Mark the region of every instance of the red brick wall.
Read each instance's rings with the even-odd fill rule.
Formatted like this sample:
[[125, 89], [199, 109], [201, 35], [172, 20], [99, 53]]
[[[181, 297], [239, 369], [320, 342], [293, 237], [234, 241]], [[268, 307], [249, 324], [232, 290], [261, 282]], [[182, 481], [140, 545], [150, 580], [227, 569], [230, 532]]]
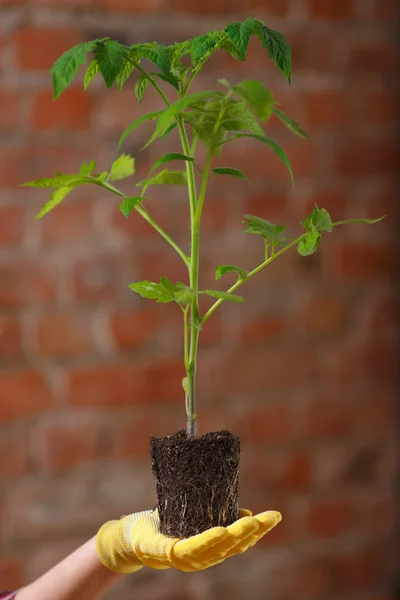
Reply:
[[[148, 600], [266, 600], [393, 600], [396, 434], [398, 330], [397, 283], [398, 198], [397, 193], [398, 56], [395, 40], [396, 0], [176, 0], [1, 0], [0, 25], [0, 587], [14, 587], [33, 578], [97, 529], [105, 519], [154, 505], [148, 454], [148, 435], [169, 434], [183, 425], [180, 315], [173, 309], [141, 301], [126, 286], [143, 277], [182, 276], [173, 254], [142, 221], [122, 218], [112, 197], [85, 189], [38, 223], [33, 219], [46, 194], [16, 188], [18, 183], [59, 170], [74, 172], [82, 159], [95, 159], [106, 169], [116, 154], [116, 140], [126, 124], [142, 112], [129, 90], [121, 94], [93, 85], [86, 95], [78, 83], [52, 104], [48, 68], [62, 51], [78, 41], [106, 34], [131, 42], [154, 39], [168, 43], [253, 14], [286, 33], [293, 47], [294, 78], [291, 89], [252, 43], [247, 66], [218, 55], [205, 70], [201, 85], [212, 85], [222, 75], [233, 81], [261, 77], [281, 100], [283, 108], [311, 133], [310, 143], [293, 137], [272, 121], [267, 128], [290, 154], [297, 183], [293, 191], [286, 173], [268, 149], [252, 145], [227, 149], [223, 164], [241, 167], [253, 184], [213, 181], [204, 217], [203, 281], [212, 281], [213, 267], [226, 261], [255, 266], [262, 250], [258, 241], [241, 234], [241, 216], [248, 211], [289, 225], [291, 230], [315, 201], [329, 209], [334, 218], [389, 215], [379, 226], [346, 228], [325, 237], [321, 252], [307, 259], [289, 254], [247, 285], [245, 306], [226, 306], [206, 324], [201, 347], [198, 413], [201, 431], [226, 427], [242, 434], [242, 505], [258, 510], [276, 508], [283, 511], [285, 521], [254, 550], [213, 570], [188, 577], [174, 572], [143, 572], [126, 580], [110, 600], [131, 595]], [[162, 192], [150, 200], [151, 210], [184, 245], [187, 214], [182, 194]], [[137, 157], [140, 177], [160, 150], [160, 144], [138, 153], [150, 130], [144, 126], [125, 148]], [[159, 105], [149, 90], [148, 111]]]

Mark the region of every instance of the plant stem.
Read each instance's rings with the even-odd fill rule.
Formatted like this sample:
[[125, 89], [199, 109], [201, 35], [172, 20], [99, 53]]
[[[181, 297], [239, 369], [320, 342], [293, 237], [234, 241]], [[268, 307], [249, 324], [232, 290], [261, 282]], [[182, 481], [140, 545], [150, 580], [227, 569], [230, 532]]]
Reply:
[[149, 82], [156, 90], [160, 96], [168, 106], [172, 106], [168, 99], [164, 93], [154, 80], [139, 66], [139, 64], [129, 59], [127, 60], [132, 63], [139, 72], [147, 78]]
[[135, 208], [138, 213], [168, 242], [175, 250], [183, 260], [188, 269], [190, 268], [190, 263], [189, 259], [178, 245], [161, 227], [149, 214], [147, 210], [143, 207], [139, 205], [136, 205]]
[[[299, 241], [307, 234], [303, 234], [294, 240], [272, 256], [271, 256], [261, 264], [257, 267], [248, 273], [245, 277], [241, 277], [232, 287], [227, 290], [227, 293], [232, 293], [239, 287], [248, 279], [262, 270], [262, 269], [289, 249], [299, 243]], [[224, 300], [219, 298], [210, 308], [204, 315], [201, 320], [201, 325], [211, 316], [218, 307]]]

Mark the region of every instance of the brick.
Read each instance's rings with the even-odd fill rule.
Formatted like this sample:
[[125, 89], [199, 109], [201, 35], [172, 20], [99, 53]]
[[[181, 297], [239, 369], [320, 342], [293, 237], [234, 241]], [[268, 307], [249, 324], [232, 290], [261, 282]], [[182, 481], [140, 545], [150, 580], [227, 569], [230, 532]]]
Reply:
[[77, 300], [81, 302], [105, 302], [110, 301], [114, 302], [120, 297], [122, 285], [126, 288], [129, 282], [125, 279], [123, 262], [120, 257], [106, 255], [106, 256], [89, 259], [78, 260], [73, 269], [73, 283], [74, 295]]
[[368, 175], [382, 175], [396, 172], [397, 166], [397, 158], [398, 144], [392, 141], [364, 139], [350, 141], [338, 149], [336, 156], [336, 166], [337, 172], [345, 177], [358, 177]]
[[203, 235], [217, 235], [225, 232], [228, 225], [229, 213], [227, 205], [227, 199], [224, 197], [217, 197], [209, 196], [206, 201], [202, 215], [202, 221], [201, 223]]
[[65, 202], [58, 205], [56, 210], [50, 212], [41, 222], [41, 240], [43, 245], [52, 247], [55, 246], [67, 245], [90, 239], [94, 234], [93, 209], [93, 200], [89, 197], [79, 197], [78, 189], [77, 192], [72, 192], [71, 197]]
[[24, 227], [23, 220], [23, 213], [20, 206], [0, 206], [0, 247], [12, 247], [19, 246], [22, 241]]
[[350, 50], [349, 59], [352, 72], [365, 73], [389, 74], [398, 68], [399, 62], [396, 44], [388, 40], [384, 42], [366, 43], [354, 43]]
[[279, 315], [261, 315], [260, 316], [256, 316], [243, 324], [241, 333], [243, 342], [248, 343], [264, 342], [272, 337], [276, 337], [284, 335], [287, 330], [287, 321]]
[[8, 264], [0, 265], [0, 307], [7, 308], [12, 308], [19, 306], [38, 304], [44, 304], [54, 300], [56, 293], [56, 283], [52, 273], [36, 263], [27, 260], [16, 264]]
[[334, 393], [332, 398], [327, 399], [323, 396], [317, 400], [312, 400], [308, 407], [307, 424], [308, 434], [314, 439], [322, 439], [339, 438], [342, 436], [350, 435], [357, 423], [356, 408], [355, 403], [345, 396], [345, 398], [337, 397]]
[[400, 16], [400, 12], [397, 0], [375, 0], [374, 13], [374, 18], [380, 21], [391, 23], [396, 22]]
[[336, 50], [338, 47], [338, 38], [329, 32], [322, 33], [314, 32], [309, 29], [303, 29], [288, 35], [288, 40], [291, 46], [293, 61], [293, 72], [297, 73], [301, 71], [313, 71], [325, 73], [328, 71], [333, 73], [340, 70], [336, 56]]
[[0, 361], [16, 361], [22, 358], [23, 354], [22, 348], [21, 331], [21, 327], [18, 319], [12, 316], [0, 315]]
[[352, 19], [355, 15], [355, 8], [353, 0], [348, 0], [345, 2], [337, 2], [334, 0], [308, 0], [309, 11], [311, 16], [317, 18], [334, 20], [332, 19]]
[[100, 365], [89, 368], [80, 368], [71, 370], [67, 373], [70, 389], [70, 404], [76, 406], [89, 406], [101, 408], [120, 408], [137, 405], [181, 402], [183, 397], [181, 382], [184, 375], [182, 361], [174, 359], [162, 359], [146, 364], [110, 364]]
[[263, 457], [254, 458], [250, 460], [243, 477], [244, 483], [251, 485], [257, 489], [265, 490], [268, 494], [275, 493], [291, 493], [303, 491], [310, 489], [311, 481], [311, 467], [309, 458], [303, 451], [298, 451], [291, 454], [284, 452], [280, 454], [275, 453], [267, 457], [265, 452]]
[[43, 356], [55, 358], [63, 358], [88, 354], [93, 350], [93, 340], [88, 315], [57, 313], [49, 313], [38, 318], [35, 329], [36, 344], [38, 353]]
[[345, 309], [343, 300], [333, 294], [316, 292], [302, 303], [300, 307], [299, 312], [296, 316], [296, 323], [298, 329], [309, 334], [327, 335], [336, 333], [342, 330], [344, 325]]
[[32, 127], [34, 131], [63, 130], [87, 130], [90, 124], [91, 106], [91, 95], [83, 90], [71, 88], [67, 90], [54, 102], [51, 90], [42, 90], [37, 92], [34, 97], [32, 104]]
[[206, 0], [200, 3], [190, 3], [183, 0], [171, 0], [171, 9], [175, 12], [183, 14], [204, 15], [213, 15], [224, 14], [231, 6], [228, 0], [214, 0], [212, 1]]
[[154, 309], [135, 309], [128, 311], [122, 311], [110, 316], [110, 327], [115, 346], [120, 350], [124, 351], [128, 351], [136, 349], [143, 349], [156, 341], [159, 333], [161, 324], [159, 306]]
[[337, 128], [344, 128], [349, 123], [350, 113], [346, 104], [346, 96], [343, 90], [315, 90], [304, 93], [304, 99], [306, 110], [307, 128], [311, 136], [314, 132], [327, 131]]
[[363, 281], [369, 281], [389, 279], [395, 275], [397, 267], [396, 249], [394, 245], [390, 244], [349, 241], [329, 247], [328, 251], [323, 256], [324, 262], [324, 272], [329, 276], [337, 280], [358, 282]]
[[290, 4], [289, 0], [275, 0], [265, 3], [265, 0], [247, 0], [247, 10], [253, 11], [258, 10], [263, 11], [263, 13], [274, 16], [281, 17], [285, 16], [289, 10]]
[[2, 89], [0, 92], [0, 131], [15, 131], [18, 127], [20, 123], [21, 94], [15, 90], [7, 89]]
[[45, 410], [51, 408], [52, 404], [52, 397], [47, 384], [42, 374], [32, 369], [25, 369], [23, 370], [11, 370], [0, 372], [0, 421], [4, 422], [26, 417]]
[[[118, 206], [115, 206], [110, 215], [110, 223], [112, 228], [122, 237], [131, 240], [155, 238], [159, 241], [159, 234], [146, 220], [134, 211], [130, 214], [129, 219], [123, 216]], [[167, 223], [166, 219], [165, 208], [158, 203], [152, 203], [150, 198], [146, 203], [146, 208], [153, 219], [165, 230], [171, 234], [172, 232]]]
[[1, 458], [0, 467], [0, 480], [14, 479], [19, 478], [27, 472], [28, 468], [28, 459], [26, 437], [22, 432], [2, 432], [0, 435], [0, 454]]
[[294, 209], [298, 216], [299, 220], [303, 220], [306, 214], [311, 213], [315, 204], [316, 204], [321, 208], [325, 208], [330, 214], [333, 221], [342, 220], [346, 218], [348, 205], [349, 205], [349, 198], [347, 192], [331, 189], [323, 189], [323, 188], [316, 191], [316, 192], [306, 199], [305, 206], [301, 206], [301, 210], [297, 214], [297, 209]]
[[114, 13], [119, 12], [142, 15], [143, 14], [152, 13], [163, 9], [165, 5], [164, 0], [101, 0], [106, 10], [109, 10]]
[[0, 556], [0, 587], [5, 590], [15, 590], [22, 586], [23, 580], [22, 562], [20, 558], [6, 555], [7, 556]]
[[49, 29], [29, 26], [24, 26], [17, 29], [14, 39], [15, 49], [18, 66], [23, 70], [44, 70], [48, 71], [56, 59], [64, 52], [81, 41], [78, 32], [72, 29], [62, 28]]
[[379, 124], [390, 124], [396, 122], [399, 116], [399, 109], [400, 97], [397, 90], [386, 88], [381, 89], [371, 90], [371, 92], [366, 94], [363, 102], [365, 119], [370, 123]]
[[280, 442], [286, 439], [290, 439], [294, 431], [291, 408], [287, 405], [281, 404], [273, 404], [269, 403], [262, 407], [254, 407], [242, 412], [237, 418], [233, 425], [233, 429], [240, 435], [243, 443], [252, 444], [268, 444]]
[[288, 203], [287, 194], [271, 191], [272, 192], [266, 191], [265, 193], [253, 195], [245, 198], [245, 208], [244, 210], [245, 214], [250, 214], [264, 218], [276, 222], [274, 219], [282, 219], [286, 216], [288, 208]]
[[36, 470], [42, 471], [48, 473], [65, 473], [83, 465], [94, 461], [99, 457], [100, 451], [100, 431], [95, 425], [68, 424], [64, 425], [59, 425], [39, 426], [31, 432], [31, 460]]
[[354, 528], [352, 521], [355, 514], [354, 508], [350, 502], [335, 499], [334, 501], [314, 501], [311, 505], [308, 512], [307, 519], [308, 532], [313, 537], [324, 539], [330, 539], [344, 535]]

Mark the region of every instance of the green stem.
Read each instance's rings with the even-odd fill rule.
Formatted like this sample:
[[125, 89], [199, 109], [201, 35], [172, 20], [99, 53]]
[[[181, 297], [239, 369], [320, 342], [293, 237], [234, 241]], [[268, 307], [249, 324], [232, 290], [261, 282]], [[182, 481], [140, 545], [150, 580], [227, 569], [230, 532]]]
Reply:
[[139, 72], [147, 78], [149, 82], [156, 90], [160, 96], [168, 106], [171, 106], [171, 104], [166, 96], [162, 90], [152, 78], [140, 67], [138, 63], [136, 63], [128, 58], [128, 62], [131, 62]]
[[[241, 277], [232, 287], [227, 290], [227, 293], [232, 293], [245, 282], [245, 281], [259, 272], [265, 267], [289, 249], [299, 243], [299, 241], [307, 234], [304, 234], [299, 237], [292, 241], [292, 242], [270, 257], [257, 267], [248, 273], [245, 277]], [[201, 320], [202, 325], [214, 312], [223, 301], [223, 298], [216, 301], [204, 315]]]
[[184, 262], [188, 270], [190, 266], [190, 262], [183, 250], [179, 246], [162, 228], [149, 214], [145, 208], [139, 205], [136, 205], [135, 208], [138, 213], [168, 242], [173, 249], [177, 252]]

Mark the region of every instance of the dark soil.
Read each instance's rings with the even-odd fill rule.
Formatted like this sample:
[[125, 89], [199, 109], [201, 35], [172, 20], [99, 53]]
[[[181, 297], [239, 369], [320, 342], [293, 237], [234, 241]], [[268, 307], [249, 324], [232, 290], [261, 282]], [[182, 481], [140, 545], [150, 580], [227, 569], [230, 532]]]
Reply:
[[200, 437], [188, 438], [186, 431], [182, 430], [172, 436], [160, 438], [151, 438], [152, 469], [155, 479], [161, 532], [166, 536], [185, 538], [202, 532], [214, 526], [228, 526], [238, 518], [238, 507], [240, 443], [239, 437], [226, 430], [206, 434]]

